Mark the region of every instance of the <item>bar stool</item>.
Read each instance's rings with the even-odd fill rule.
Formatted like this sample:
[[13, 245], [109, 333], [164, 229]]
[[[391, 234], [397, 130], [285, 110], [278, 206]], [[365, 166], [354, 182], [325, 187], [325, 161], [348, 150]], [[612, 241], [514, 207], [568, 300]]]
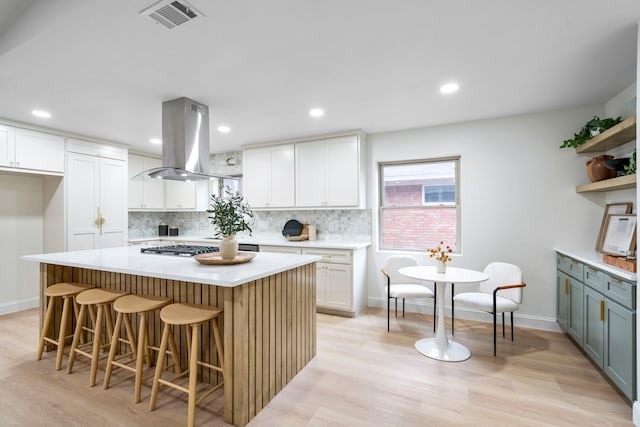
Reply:
[[[64, 350], [66, 340], [73, 335], [66, 335], [71, 316], [71, 304], [73, 306], [76, 319], [78, 319], [78, 310], [75, 297], [80, 293], [94, 286], [86, 284], [71, 282], [64, 282], [51, 285], [44, 290], [45, 298], [49, 296], [49, 300], [39, 342], [37, 354], [37, 360], [41, 360], [45, 344], [47, 342], [57, 345], [56, 370], [60, 370], [62, 366], [62, 361]], [[63, 301], [62, 315], [60, 321], [58, 339], [55, 340], [46, 336], [47, 333], [53, 322], [55, 302], [60, 300], [61, 297]]]
[[[216, 385], [196, 399], [197, 367], [200, 365], [223, 373], [224, 364], [223, 359], [224, 352], [218, 318], [222, 314], [222, 309], [210, 306], [176, 303], [164, 307], [160, 313], [161, 320], [165, 323], [156, 366], [151, 395], [149, 409], [155, 410], [158, 391], [161, 383], [188, 394], [188, 426], [193, 427], [195, 418], [195, 405], [201, 401], [223, 385], [223, 381]], [[161, 378], [166, 350], [170, 338], [173, 334], [172, 326], [187, 326], [187, 339], [189, 347], [189, 369], [173, 379], [189, 374], [189, 385], [188, 389]], [[200, 325], [212, 321], [215, 342], [219, 360], [219, 366], [212, 365], [198, 360]]]
[[[80, 310], [68, 362], [67, 373], [71, 373], [75, 359], [76, 353], [91, 359], [90, 386], [95, 386], [100, 351], [103, 325], [103, 317], [105, 318], [108, 335], [106, 345], [109, 345], [110, 338], [113, 334], [113, 321], [111, 313], [111, 306], [114, 301], [120, 297], [126, 294], [126, 292], [100, 288], [96, 288], [83, 291], [77, 295], [76, 300], [80, 306]], [[82, 347], [92, 345], [92, 354], [88, 353], [79, 348], [79, 342], [82, 331], [87, 331], [93, 333], [93, 342], [84, 343]], [[93, 321], [94, 329], [89, 328], [84, 325], [87, 309], [89, 310]], [[97, 314], [93, 316], [93, 307], [97, 305]]]
[[[133, 295], [126, 295], [119, 298], [114, 302], [113, 307], [117, 314], [116, 322], [111, 339], [111, 345], [104, 378], [104, 389], [108, 389], [111, 376], [114, 366], [128, 370], [135, 373], [135, 404], [141, 401], [141, 395], [142, 377], [145, 359], [148, 367], [152, 366], [151, 350], [159, 350], [159, 348], [149, 345], [148, 316], [153, 312], [162, 308], [170, 303], [170, 299], [149, 296]], [[175, 364], [180, 374], [179, 358], [176, 344], [172, 334], [168, 343]], [[129, 345], [132, 350], [128, 353], [120, 355], [116, 359], [116, 352], [119, 341]], [[136, 346], [136, 340], [131, 323], [130, 315], [138, 315], [140, 320]], [[121, 339], [121, 327], [124, 320], [128, 340]], [[133, 359], [125, 363], [118, 361], [133, 355]], [[135, 361], [135, 367], [128, 366]]]

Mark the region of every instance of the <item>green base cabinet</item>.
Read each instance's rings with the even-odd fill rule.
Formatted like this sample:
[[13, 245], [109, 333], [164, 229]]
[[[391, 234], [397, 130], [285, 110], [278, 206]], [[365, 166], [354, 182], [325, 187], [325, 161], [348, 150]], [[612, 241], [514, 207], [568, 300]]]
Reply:
[[557, 307], [556, 314], [559, 325], [620, 390], [630, 400], [635, 400], [636, 358], [636, 336], [635, 303], [636, 283], [621, 279], [611, 274], [558, 253], [557, 258]]

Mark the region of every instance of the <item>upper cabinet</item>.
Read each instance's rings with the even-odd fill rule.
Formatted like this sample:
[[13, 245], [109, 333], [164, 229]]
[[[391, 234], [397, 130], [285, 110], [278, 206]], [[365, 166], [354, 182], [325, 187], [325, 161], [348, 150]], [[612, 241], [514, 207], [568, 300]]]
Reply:
[[0, 125], [0, 167], [28, 172], [60, 175], [64, 173], [65, 165], [64, 159], [65, 147], [64, 137], [41, 132]]
[[318, 139], [305, 139], [284, 144], [244, 149], [243, 154], [243, 174], [244, 196], [253, 208], [364, 208], [364, 178], [363, 133], [352, 133]]
[[[597, 135], [585, 143], [576, 148], [576, 153], [590, 153], [607, 151], [632, 141], [636, 139], [636, 117], [635, 115], [628, 118], [616, 125]], [[596, 192], [618, 190], [636, 187], [636, 175], [632, 174], [578, 186], [576, 188], [576, 192]]]
[[133, 154], [129, 154], [128, 167], [128, 194], [128, 208], [131, 210], [159, 210], [164, 209], [164, 184], [162, 180], [131, 180], [138, 174], [146, 170], [162, 166], [162, 161], [159, 159], [143, 156]]
[[164, 182], [165, 187], [165, 203], [164, 208], [167, 210], [192, 210], [196, 209], [196, 182], [167, 181]]
[[293, 207], [295, 202], [294, 181], [294, 154], [294, 144], [287, 144], [243, 150], [243, 193], [245, 198], [253, 208], [280, 208]]
[[296, 144], [295, 148], [296, 170], [296, 207], [358, 207], [361, 201], [360, 180], [360, 147], [358, 135], [346, 136]]

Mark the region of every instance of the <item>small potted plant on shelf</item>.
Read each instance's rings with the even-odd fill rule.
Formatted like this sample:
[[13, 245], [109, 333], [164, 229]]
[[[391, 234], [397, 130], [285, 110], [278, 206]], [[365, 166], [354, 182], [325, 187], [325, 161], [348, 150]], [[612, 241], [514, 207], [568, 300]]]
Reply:
[[210, 214], [208, 217], [216, 229], [215, 237], [222, 237], [220, 244], [220, 255], [222, 259], [233, 259], [237, 256], [238, 250], [238, 243], [234, 236], [239, 232], [248, 231], [251, 236], [252, 230], [251, 225], [254, 218], [254, 214], [250, 207], [239, 193], [233, 193], [227, 186], [224, 197], [211, 194], [211, 207], [206, 211]]
[[446, 273], [446, 262], [450, 261], [453, 259], [448, 255], [453, 252], [451, 247], [447, 245], [445, 246], [442, 240], [435, 249], [432, 248], [427, 250], [429, 257], [434, 259], [437, 261], [436, 268], [437, 273]]
[[575, 148], [583, 144], [596, 135], [614, 126], [622, 121], [621, 117], [600, 119], [599, 116], [593, 116], [592, 120], [587, 121], [578, 133], [574, 133], [574, 138], [570, 139], [564, 140], [560, 148]]

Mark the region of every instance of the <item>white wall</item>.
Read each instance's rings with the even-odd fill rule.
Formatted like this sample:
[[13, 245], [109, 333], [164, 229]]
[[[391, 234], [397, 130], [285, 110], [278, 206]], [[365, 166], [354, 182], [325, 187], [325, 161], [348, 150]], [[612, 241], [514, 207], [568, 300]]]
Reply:
[[39, 287], [38, 264], [18, 259], [21, 255], [43, 253], [43, 178], [39, 176], [34, 176], [19, 174], [0, 174], [0, 236], [2, 243], [0, 247], [0, 314], [12, 312], [38, 306], [38, 291]]
[[[510, 262], [521, 266], [526, 284], [524, 304], [516, 314], [519, 325], [557, 330], [555, 319], [556, 295], [554, 248], [594, 248], [606, 199], [605, 193], [576, 194], [574, 186], [587, 183], [585, 163], [593, 155], [577, 155], [573, 149], [559, 149], [561, 142], [572, 136], [592, 115], [604, 115], [604, 105], [591, 106], [435, 127], [371, 135], [368, 139], [368, 163], [369, 181], [368, 198], [373, 214], [373, 243], [369, 253], [369, 304], [381, 306], [384, 301], [379, 269], [389, 252], [381, 252], [378, 248], [378, 187], [378, 162], [461, 155], [461, 216], [462, 254], [454, 258], [451, 265], [481, 270], [492, 260]], [[621, 190], [616, 198], [635, 201], [635, 190]], [[478, 314], [456, 310], [456, 316], [489, 319]], [[414, 253], [424, 265], [433, 263], [424, 252]], [[429, 312], [428, 307], [419, 307], [420, 312]]]

